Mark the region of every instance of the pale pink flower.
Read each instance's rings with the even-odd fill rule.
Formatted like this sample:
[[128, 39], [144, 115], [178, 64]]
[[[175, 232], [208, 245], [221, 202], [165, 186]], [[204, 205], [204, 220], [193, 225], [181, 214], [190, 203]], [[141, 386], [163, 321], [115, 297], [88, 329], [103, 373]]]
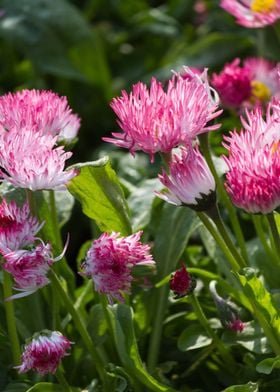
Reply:
[[[263, 118], [260, 106], [251, 112], [246, 112], [246, 117], [241, 119], [245, 129], [238, 133], [237, 131], [231, 132], [229, 137], [223, 137], [226, 142], [225, 146], [229, 151], [229, 157], [223, 157], [228, 167], [225, 186], [234, 204], [239, 207], [250, 213], [259, 213], [266, 214], [271, 212], [280, 205], [280, 200], [280, 123], [279, 110], [270, 103], [267, 109], [266, 118]], [[276, 107], [279, 101], [275, 100], [274, 103]]]
[[44, 375], [48, 373], [55, 373], [60, 362], [63, 357], [69, 355], [67, 351], [70, 349], [72, 343], [64, 336], [60, 332], [56, 331], [42, 331], [40, 334], [38, 333], [35, 334], [30, 343], [26, 344], [21, 359], [22, 364], [19, 366], [17, 366], [19, 373], [25, 373], [31, 370], [37, 371], [40, 375]]
[[64, 171], [65, 161], [73, 154], [70, 152], [65, 152], [62, 146], [56, 147], [57, 138], [47, 134], [43, 135], [38, 132], [26, 129], [19, 133], [14, 129], [7, 132], [0, 133], [0, 177], [14, 185], [16, 187], [29, 189], [33, 191], [45, 189], [64, 189], [66, 184], [77, 174], [76, 170], [68, 170]]
[[30, 244], [35, 240], [35, 236], [42, 226], [37, 220], [36, 218], [31, 215], [28, 203], [27, 202], [21, 207], [17, 206], [17, 204], [13, 201], [7, 203], [5, 199], [2, 199], [2, 203], [0, 205], [0, 253], [6, 253], [13, 251]]
[[178, 154], [174, 153], [169, 164], [169, 175], [164, 171], [159, 175], [159, 179], [166, 188], [160, 192], [156, 192], [157, 196], [170, 203], [176, 205], [186, 205], [195, 209], [204, 210], [215, 201], [215, 181], [211, 172], [204, 158], [200, 153], [198, 148], [188, 148], [181, 147], [181, 148]]
[[9, 93], [0, 97], [0, 125], [7, 131], [15, 129], [19, 132], [29, 129], [53, 136], [58, 136], [58, 140], [69, 143], [76, 137], [80, 126], [80, 118], [75, 114], [73, 114], [68, 104], [66, 97], [60, 97], [55, 93], [50, 91], [38, 90], [24, 90], [14, 93]]
[[[208, 83], [206, 70], [199, 76], [186, 67], [183, 70], [184, 77], [180, 74], [174, 74], [171, 80], [169, 80], [166, 93], [164, 90], [161, 83], [152, 77], [150, 88], [140, 82], [132, 87], [132, 92], [128, 93], [123, 90], [121, 97], [114, 98], [111, 105], [119, 119], [118, 122], [124, 133], [112, 133], [113, 138], [103, 138], [103, 140], [110, 142], [120, 147], [128, 148], [133, 155], [136, 150], [141, 150], [149, 154], [152, 161], [156, 152], [169, 153], [175, 146], [190, 144], [191, 139], [202, 133], [217, 129], [219, 124], [209, 126], [207, 123], [218, 116], [222, 112], [217, 110], [218, 105], [216, 100], [217, 96], [212, 97], [213, 92], [211, 90]], [[189, 77], [185, 76], [189, 73]]]
[[67, 242], [62, 254], [55, 258], [53, 257], [50, 244], [45, 244], [41, 242], [34, 248], [30, 250], [18, 250], [7, 253], [3, 255], [5, 261], [2, 268], [11, 274], [16, 284], [15, 289], [21, 292], [6, 299], [7, 300], [24, 297], [33, 293], [39, 289], [47, 285], [50, 281], [47, 275], [52, 265], [63, 257], [67, 244]]
[[130, 293], [132, 277], [132, 268], [136, 265], [153, 265], [154, 261], [150, 253], [150, 246], [141, 244], [140, 239], [142, 232], [140, 231], [132, 235], [125, 237], [121, 237], [119, 233], [114, 232], [110, 234], [104, 232], [98, 239], [93, 241], [91, 248], [87, 252], [86, 258], [82, 265], [84, 275], [91, 277], [94, 283], [96, 291], [107, 295], [110, 301], [114, 298], [122, 302], [124, 293]]
[[237, 23], [243, 26], [251, 28], [256, 28], [261, 27], [272, 24], [280, 18], [280, 0], [221, 0], [221, 7], [235, 17]]
[[236, 58], [232, 63], [225, 65], [222, 71], [218, 74], [214, 73], [212, 77], [212, 84], [217, 91], [224, 106], [228, 107], [239, 108], [244, 102], [248, 101], [251, 95], [251, 78], [250, 71], [246, 68], [240, 67], [240, 59]]

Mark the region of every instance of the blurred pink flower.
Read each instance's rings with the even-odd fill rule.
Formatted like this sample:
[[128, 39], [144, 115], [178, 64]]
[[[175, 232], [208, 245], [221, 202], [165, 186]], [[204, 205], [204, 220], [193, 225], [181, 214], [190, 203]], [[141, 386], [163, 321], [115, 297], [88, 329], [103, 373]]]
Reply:
[[226, 64], [223, 69], [219, 74], [214, 73], [212, 77], [212, 83], [219, 94], [222, 102], [224, 106], [237, 109], [241, 108], [250, 107], [260, 103], [265, 103], [271, 99], [271, 97], [277, 97], [280, 93], [280, 83], [278, 75], [278, 66], [268, 60], [261, 58], [249, 58], [245, 59], [241, 67], [240, 59], [236, 58], [230, 64]]
[[29, 129], [53, 136], [58, 136], [58, 140], [69, 143], [76, 137], [80, 126], [80, 118], [75, 114], [73, 114], [68, 104], [66, 97], [60, 97], [55, 93], [50, 91], [38, 90], [24, 90], [14, 93], [9, 93], [0, 97], [0, 125], [6, 130], [16, 129], [19, 132]]
[[85, 275], [92, 278], [97, 292], [106, 294], [111, 302], [114, 298], [122, 302], [124, 293], [130, 293], [131, 282], [133, 278], [131, 274], [133, 267], [137, 264], [153, 265], [154, 261], [150, 253], [150, 249], [149, 245], [144, 245], [140, 243], [141, 231], [126, 237], [120, 237], [120, 233], [103, 233], [98, 239], [93, 241], [91, 248], [87, 252], [86, 258], [82, 265], [83, 270]]
[[5, 260], [4, 264], [2, 265], [3, 269], [10, 273], [12, 275], [16, 285], [15, 289], [21, 292], [5, 299], [7, 300], [24, 297], [33, 293], [39, 289], [47, 285], [50, 281], [47, 276], [51, 266], [54, 263], [62, 258], [66, 249], [68, 242], [66, 245], [61, 255], [55, 258], [53, 257], [50, 244], [45, 244], [42, 242], [31, 250], [17, 250], [4, 254], [3, 256]]
[[0, 205], [0, 250], [1, 254], [16, 250], [24, 246], [31, 244], [35, 240], [35, 236], [42, 226], [37, 220], [36, 218], [31, 215], [29, 207], [27, 201], [22, 207], [18, 207], [16, 203], [12, 201], [8, 204], [5, 199], [2, 199], [2, 203]]
[[235, 17], [237, 23], [243, 26], [251, 28], [256, 28], [261, 27], [272, 24], [280, 18], [280, 0], [221, 0], [221, 7]]
[[[209, 126], [207, 123], [218, 116], [222, 111], [217, 111], [217, 101], [211, 96], [212, 92], [208, 83], [207, 74], [206, 70], [199, 76], [186, 67], [183, 70], [184, 77], [180, 74], [174, 74], [171, 80], [169, 80], [166, 93], [164, 90], [161, 83], [152, 77], [150, 89], [144, 84], [141, 81], [132, 87], [132, 92], [128, 93], [123, 90], [121, 96], [112, 100], [111, 106], [119, 118], [118, 123], [124, 133], [112, 133], [113, 138], [103, 138], [104, 141], [110, 142], [120, 147], [128, 148], [133, 155], [136, 150], [141, 150], [149, 154], [153, 162], [155, 152], [169, 153], [174, 147], [182, 144], [186, 145], [199, 134], [219, 128], [220, 124]], [[185, 76], [189, 73], [189, 77]]]
[[234, 204], [239, 207], [250, 213], [259, 213], [266, 214], [272, 211], [280, 205], [280, 146], [279, 142], [280, 136], [280, 118], [277, 106], [278, 101], [274, 99], [274, 104], [269, 104], [267, 110], [266, 119], [263, 118], [260, 106], [251, 112], [246, 111], [246, 117], [241, 119], [245, 130], [231, 132], [229, 137], [223, 137], [226, 142], [224, 145], [229, 151], [229, 156], [224, 158], [228, 168], [225, 186]]
[[199, 151], [198, 147], [194, 148], [189, 148], [181, 147], [179, 153], [180, 154], [173, 154], [169, 167], [169, 175], [164, 171], [159, 176], [159, 178], [162, 183], [167, 189], [163, 189], [161, 192], [157, 192], [157, 196], [170, 203], [176, 205], [186, 205], [195, 209], [204, 210], [215, 201], [215, 181], [211, 172], [204, 158]]
[[40, 375], [44, 375], [48, 373], [55, 373], [60, 362], [63, 357], [69, 355], [66, 350], [69, 350], [72, 343], [64, 336], [60, 332], [56, 331], [44, 331], [40, 334], [35, 334], [35, 335], [29, 344], [25, 345], [24, 351], [21, 358], [22, 364], [19, 366], [17, 366], [19, 373], [25, 373], [31, 370], [37, 371]]
[[29, 189], [34, 191], [44, 189], [64, 189], [66, 183], [72, 179], [77, 173], [74, 169], [70, 170], [64, 171], [65, 161], [73, 154], [70, 152], [65, 152], [62, 146], [58, 147], [55, 146], [57, 138], [47, 134], [43, 135], [39, 132], [35, 132], [26, 128], [19, 132], [14, 129], [7, 132], [0, 133], [0, 177], [14, 185], [16, 187]]

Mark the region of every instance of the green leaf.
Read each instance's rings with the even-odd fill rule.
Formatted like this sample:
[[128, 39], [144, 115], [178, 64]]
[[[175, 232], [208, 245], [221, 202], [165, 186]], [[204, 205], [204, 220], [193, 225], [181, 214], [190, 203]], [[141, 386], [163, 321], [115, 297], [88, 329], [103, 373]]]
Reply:
[[223, 390], [222, 392], [257, 392], [259, 391], [258, 384], [256, 383], [250, 382], [246, 383], [248, 384], [238, 385], [231, 386]]
[[20, 383], [12, 382], [7, 385], [3, 391], [4, 392], [26, 392], [28, 389], [29, 385], [25, 383]]
[[269, 375], [275, 369], [273, 368], [279, 369], [280, 367], [280, 356], [277, 356], [273, 358], [268, 358], [258, 363], [258, 364], [256, 367], [257, 372]]
[[128, 209], [121, 186], [115, 172], [111, 167], [108, 157], [105, 157], [97, 161], [74, 165], [74, 167], [80, 171], [79, 175], [72, 179], [68, 187], [69, 191], [73, 194], [75, 198], [81, 202], [83, 212], [92, 219], [94, 219], [101, 230], [110, 232], [115, 231], [127, 235], [131, 233], [131, 228], [129, 218]]
[[126, 370], [131, 376], [136, 378], [152, 391], [166, 391], [172, 392], [173, 390], [171, 387], [163, 385], [153, 378], [146, 370], [142, 362], [139, 354], [133, 327], [132, 312], [131, 308], [126, 305], [120, 304], [109, 307], [109, 313], [113, 329], [114, 337], [119, 356]]
[[[60, 385], [51, 383], [43, 382], [41, 382], [36, 384], [27, 390], [26, 392], [64, 392], [64, 387], [63, 389]], [[79, 388], [74, 387], [70, 387], [71, 392], [78, 392], [82, 390]]]
[[161, 280], [174, 270], [179, 259], [185, 248], [189, 238], [192, 233], [200, 224], [200, 223], [194, 212], [190, 209], [185, 207], [178, 207], [166, 203], [163, 208], [159, 226], [157, 229], [153, 252], [157, 264], [158, 276]]
[[185, 329], [181, 334], [179, 337], [177, 344], [179, 350], [184, 351], [194, 350], [195, 349], [208, 346], [212, 343], [212, 338], [211, 338], [205, 333], [205, 329], [198, 324], [193, 324]]

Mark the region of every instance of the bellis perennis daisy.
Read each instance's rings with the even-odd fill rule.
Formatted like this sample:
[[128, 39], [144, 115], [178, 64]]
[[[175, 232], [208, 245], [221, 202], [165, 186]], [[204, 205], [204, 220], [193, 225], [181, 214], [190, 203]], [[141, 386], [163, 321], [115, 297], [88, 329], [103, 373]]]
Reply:
[[159, 178], [162, 183], [166, 188], [160, 192], [157, 192], [157, 195], [164, 200], [175, 205], [186, 205], [197, 210], [206, 210], [215, 200], [215, 181], [211, 172], [205, 160], [197, 148], [187, 148], [181, 147], [178, 153], [173, 154], [169, 167], [169, 175], [167, 172], [163, 171]]
[[221, 0], [221, 7], [234, 16], [235, 16], [237, 23], [243, 26], [251, 28], [256, 28], [261, 27], [272, 24], [280, 18], [280, 0]]
[[76, 136], [80, 126], [80, 118], [75, 114], [73, 114], [68, 104], [66, 97], [60, 97], [55, 93], [50, 91], [30, 90], [24, 90], [14, 93], [9, 93], [0, 97], [0, 125], [7, 131], [14, 129], [20, 132], [26, 129], [31, 129], [36, 132], [39, 131], [44, 134], [48, 134], [52, 136], [58, 136], [58, 139], [70, 143]]
[[29, 344], [25, 345], [24, 351], [21, 358], [22, 364], [16, 368], [18, 368], [19, 373], [25, 373], [31, 370], [38, 372], [41, 376], [49, 373], [55, 373], [60, 362], [63, 357], [69, 355], [67, 351], [69, 350], [72, 343], [64, 336], [60, 332], [56, 331], [42, 331], [42, 333], [37, 333], [33, 338]]
[[65, 152], [62, 146], [56, 147], [57, 138], [50, 135], [44, 135], [29, 129], [25, 129], [18, 133], [16, 129], [0, 133], [0, 177], [10, 182], [16, 187], [29, 189], [34, 191], [44, 189], [64, 189], [66, 183], [77, 174], [76, 170], [72, 170], [64, 171], [65, 161], [73, 154], [70, 152]]
[[118, 122], [124, 133], [113, 133], [113, 138], [102, 139], [121, 147], [128, 148], [132, 154], [138, 150], [142, 150], [150, 155], [152, 161], [156, 152], [169, 153], [175, 146], [189, 144], [191, 139], [204, 132], [216, 129], [220, 126], [216, 125], [209, 126], [207, 123], [218, 116], [222, 112], [217, 110], [217, 96], [211, 91], [208, 83], [206, 70], [200, 75], [195, 74], [189, 68], [184, 68], [183, 74], [174, 74], [172, 78], [168, 83], [167, 89], [165, 92], [162, 85], [156, 78], [152, 78], [150, 88], [140, 82], [133, 86], [130, 93], [123, 91], [121, 97], [113, 99], [111, 106], [119, 118]]
[[225, 146], [229, 152], [229, 156], [224, 158], [228, 168], [225, 186], [234, 204], [239, 207], [250, 213], [259, 213], [266, 214], [271, 212], [280, 205], [280, 115], [279, 101], [274, 101], [274, 107], [269, 103], [265, 119], [263, 118], [261, 108], [258, 108], [251, 112], [247, 112], [246, 117], [241, 119], [244, 129], [239, 134], [237, 131], [231, 132], [229, 137], [225, 137]]
[[42, 226], [35, 217], [31, 216], [29, 206], [27, 202], [21, 207], [17, 206], [17, 205], [13, 200], [8, 204], [4, 198], [0, 206], [0, 252], [3, 254], [13, 251], [17, 250], [22, 247], [29, 245], [35, 240], [35, 236]]
[[136, 264], [149, 265], [153, 265], [154, 261], [149, 253], [150, 249], [149, 245], [144, 245], [139, 242], [142, 233], [141, 231], [126, 237], [121, 237], [119, 233], [103, 233], [98, 239], [94, 241], [87, 253], [86, 258], [82, 265], [84, 275], [92, 277], [96, 291], [102, 293], [106, 294], [111, 302], [114, 298], [122, 302], [124, 293], [130, 293], [132, 277], [132, 269]]

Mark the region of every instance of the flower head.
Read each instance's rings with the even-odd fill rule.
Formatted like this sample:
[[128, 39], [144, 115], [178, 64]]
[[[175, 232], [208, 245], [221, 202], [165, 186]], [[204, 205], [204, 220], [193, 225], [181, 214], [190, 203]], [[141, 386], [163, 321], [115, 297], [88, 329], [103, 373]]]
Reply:
[[44, 331], [40, 334], [36, 334], [33, 338], [29, 344], [25, 345], [24, 351], [21, 358], [22, 364], [17, 367], [20, 373], [25, 373], [30, 370], [33, 370], [37, 372], [41, 375], [44, 375], [48, 373], [55, 373], [58, 366], [60, 362], [63, 357], [69, 355], [67, 352], [72, 344], [67, 338], [57, 331]]
[[2, 267], [13, 276], [16, 285], [15, 290], [22, 292], [11, 297], [5, 300], [23, 297], [31, 294], [43, 287], [47, 285], [50, 281], [47, 276], [48, 273], [52, 264], [62, 258], [65, 250], [58, 257], [54, 258], [51, 251], [51, 245], [42, 243], [41, 243], [31, 250], [18, 250], [4, 254], [5, 261]]
[[34, 191], [44, 189], [63, 189], [66, 183], [78, 173], [74, 170], [64, 171], [65, 161], [73, 154], [70, 152], [65, 152], [62, 146], [58, 147], [55, 146], [57, 138], [50, 135], [42, 135], [41, 133], [26, 129], [19, 133], [14, 129], [7, 132], [0, 133], [0, 177], [10, 182], [16, 187], [29, 189]]
[[150, 88], [140, 82], [133, 86], [132, 91], [128, 95], [126, 91], [122, 91], [122, 96], [112, 100], [111, 107], [119, 118], [118, 123], [124, 133], [113, 133], [113, 138], [104, 138], [102, 139], [121, 147], [128, 148], [132, 154], [137, 150], [141, 150], [149, 154], [152, 160], [156, 152], [169, 153], [175, 146], [189, 144], [191, 139], [195, 138], [199, 134], [212, 130], [217, 129], [220, 125], [206, 125], [209, 121], [217, 117], [222, 111], [217, 111], [217, 101], [212, 97], [210, 88], [208, 83], [206, 70], [199, 76], [187, 68], [184, 68], [183, 76], [180, 74], [174, 74], [171, 80], [169, 80], [166, 93], [164, 90], [161, 83], [154, 78], [152, 79]]
[[24, 246], [31, 244], [35, 240], [35, 236], [40, 229], [42, 225], [38, 222], [36, 218], [31, 215], [28, 203], [27, 202], [21, 207], [17, 206], [17, 204], [13, 201], [7, 203], [5, 199], [2, 199], [2, 203], [0, 205], [0, 253], [4, 254], [18, 249]]
[[280, 0], [221, 0], [221, 7], [235, 17], [237, 23], [243, 26], [251, 28], [256, 28], [261, 27], [272, 24], [280, 18]]
[[250, 213], [259, 213], [266, 214], [272, 211], [279, 206], [280, 202], [280, 122], [279, 111], [277, 108], [277, 100], [274, 107], [269, 103], [266, 115], [266, 119], [263, 118], [260, 106], [251, 112], [246, 112], [246, 118], [241, 118], [245, 129], [238, 133], [235, 131], [230, 133], [230, 137], [225, 137], [225, 146], [229, 152], [229, 157], [223, 157], [228, 167], [228, 171], [226, 175], [226, 189], [235, 205]]
[[144, 264], [149, 265], [154, 264], [152, 257], [149, 253], [150, 249], [149, 245], [144, 245], [139, 242], [142, 233], [141, 231], [126, 237], [120, 237], [120, 233], [104, 233], [96, 240], [94, 240], [92, 245], [87, 253], [86, 258], [82, 265], [83, 270], [85, 275], [93, 278], [96, 291], [107, 294], [110, 300], [114, 298], [123, 302], [123, 293], [129, 293], [131, 285], [132, 277], [131, 273], [133, 267], [137, 264]]
[[248, 58], [244, 60], [243, 65], [240, 64], [240, 59], [236, 58], [230, 64], [226, 64], [223, 69], [219, 74], [213, 74], [212, 79], [212, 84], [218, 92], [224, 106], [236, 109], [255, 106], [254, 105], [268, 102], [271, 98], [279, 96], [280, 90], [280, 85], [278, 73], [278, 68], [274, 63], [262, 58]]
[[80, 118], [75, 114], [73, 114], [68, 104], [66, 97], [60, 97], [55, 93], [50, 91], [38, 90], [24, 90], [14, 93], [9, 93], [0, 97], [0, 125], [7, 131], [15, 129], [19, 132], [27, 129], [31, 129], [36, 132], [38, 131], [44, 134], [48, 134], [52, 136], [58, 136], [58, 139], [69, 143], [76, 137], [80, 126]]
[[174, 291], [176, 297], [174, 298], [179, 298], [183, 297], [187, 295], [193, 291], [196, 285], [196, 281], [195, 280], [188, 272], [184, 264], [182, 262], [182, 267], [173, 274], [171, 278], [169, 283], [170, 287], [171, 290]]
[[163, 171], [159, 178], [162, 183], [167, 189], [157, 192], [157, 196], [170, 203], [176, 205], [186, 205], [198, 210], [206, 210], [215, 200], [215, 181], [211, 172], [205, 160], [199, 151], [198, 147], [189, 149], [181, 147], [179, 154], [173, 154], [169, 167], [169, 174]]

